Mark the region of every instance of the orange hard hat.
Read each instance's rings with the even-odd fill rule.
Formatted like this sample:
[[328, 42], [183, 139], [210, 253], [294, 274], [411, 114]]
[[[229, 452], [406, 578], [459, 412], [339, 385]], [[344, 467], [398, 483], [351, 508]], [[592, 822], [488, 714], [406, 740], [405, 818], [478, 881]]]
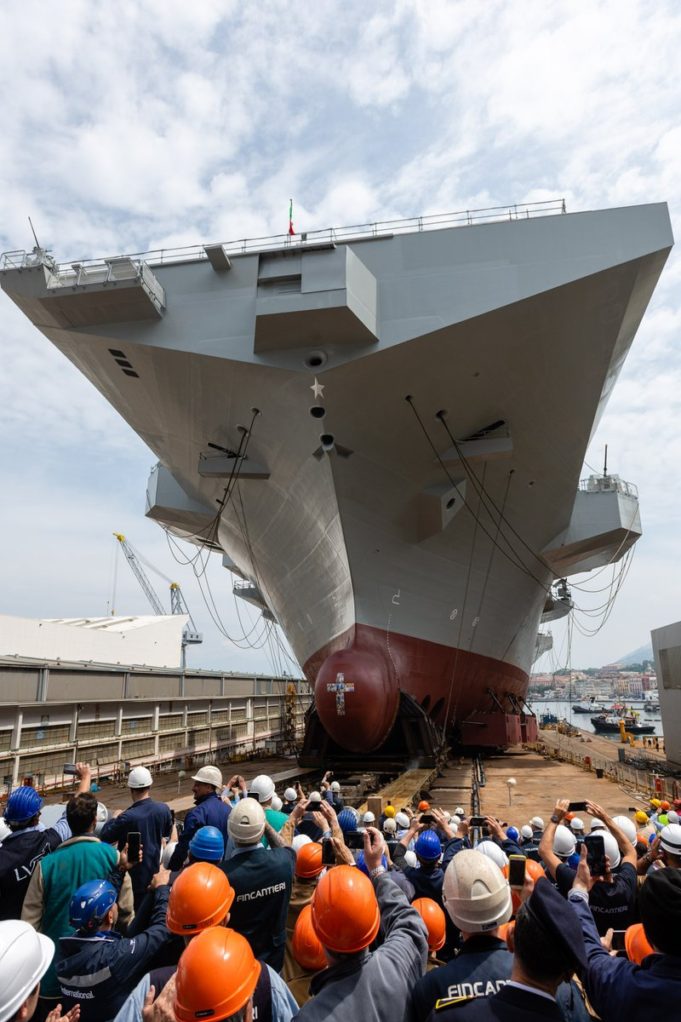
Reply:
[[311, 902], [313, 927], [324, 948], [341, 953], [359, 952], [370, 945], [377, 935], [380, 924], [380, 912], [373, 886], [369, 878], [358, 868], [346, 865], [341, 865], [330, 870], [320, 879]]
[[419, 802], [418, 807], [418, 811], [427, 811], [430, 809], [430, 805], [428, 801], [423, 800]]
[[641, 923], [636, 923], [628, 927], [625, 932], [625, 949], [628, 959], [640, 966], [645, 956], [656, 953], [648, 941]]
[[439, 951], [445, 943], [446, 933], [446, 921], [443, 909], [433, 900], [427, 897], [416, 898], [412, 903], [412, 907], [418, 911], [425, 924], [428, 931], [428, 943], [429, 951]]
[[180, 958], [176, 975], [176, 988], [174, 1009], [177, 1022], [193, 1022], [197, 1019], [209, 1018], [214, 1022], [229, 1018], [247, 1004], [255, 989], [261, 972], [261, 963], [255, 958], [248, 942], [243, 936], [230, 928], [212, 927], [199, 934], [189, 944]]
[[317, 842], [310, 842], [301, 846], [297, 854], [295, 869], [296, 876], [303, 878], [313, 878], [319, 875], [325, 867], [322, 861], [322, 845]]
[[498, 928], [499, 939], [506, 941], [507, 945], [509, 944], [508, 938], [513, 932], [515, 926], [515, 922], [516, 921], [512, 920], [508, 922], [503, 924], [501, 924]]
[[665, 800], [663, 800], [660, 804], [660, 808], [664, 811], [662, 812], [667, 812], [671, 807], [669, 802]]
[[166, 921], [169, 931], [182, 935], [190, 935], [221, 923], [229, 911], [235, 897], [235, 893], [225, 873], [213, 864], [206, 862], [196, 862], [182, 871], [176, 879], [170, 891]]
[[294, 928], [292, 940], [292, 948], [293, 956], [301, 967], [307, 970], [317, 972], [326, 967], [328, 963], [325, 956], [323, 947], [314, 929], [312, 922], [312, 908], [309, 903], [303, 909], [299, 915]]

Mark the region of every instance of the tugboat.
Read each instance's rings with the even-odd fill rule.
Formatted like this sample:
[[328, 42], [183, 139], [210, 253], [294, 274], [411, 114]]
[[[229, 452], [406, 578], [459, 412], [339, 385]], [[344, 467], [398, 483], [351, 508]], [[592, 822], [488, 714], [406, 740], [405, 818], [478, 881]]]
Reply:
[[595, 713], [602, 714], [606, 712], [605, 706], [597, 705], [592, 703], [588, 706], [584, 706], [580, 704], [576, 704], [572, 706], [572, 713], [584, 714]]
[[611, 714], [602, 713], [590, 719], [596, 733], [611, 734], [619, 734], [621, 731], [620, 723], [623, 722], [626, 732], [634, 735], [653, 734], [655, 731], [655, 724], [643, 724], [639, 722], [638, 715], [633, 713]]

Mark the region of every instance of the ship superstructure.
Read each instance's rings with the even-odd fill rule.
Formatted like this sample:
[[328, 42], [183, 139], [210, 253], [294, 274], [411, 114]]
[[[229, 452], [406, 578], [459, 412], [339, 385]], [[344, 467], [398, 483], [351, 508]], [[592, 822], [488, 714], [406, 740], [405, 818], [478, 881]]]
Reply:
[[579, 481], [585, 451], [673, 244], [667, 206], [656, 204], [574, 214], [548, 202], [458, 221], [429, 218], [380, 226], [61, 265], [42, 250], [3, 256], [1, 286], [45, 335], [78, 366], [160, 459], [148, 482], [147, 513], [176, 535], [223, 552], [225, 566], [239, 574], [241, 593], [279, 622], [315, 691], [316, 717], [338, 746], [358, 754], [381, 748], [406, 700], [469, 744], [504, 745], [532, 734], [523, 702], [531, 663], [547, 642], [538, 638], [539, 624], [569, 611], [569, 591], [554, 580], [620, 560], [641, 533], [636, 489], [611, 475]]

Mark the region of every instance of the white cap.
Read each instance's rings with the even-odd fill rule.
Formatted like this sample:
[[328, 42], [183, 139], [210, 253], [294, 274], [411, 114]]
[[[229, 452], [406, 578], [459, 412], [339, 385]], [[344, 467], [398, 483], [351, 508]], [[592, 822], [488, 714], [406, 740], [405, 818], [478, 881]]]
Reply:
[[297, 794], [295, 789], [291, 787], [285, 789], [284, 797], [287, 802], [297, 801]]
[[167, 843], [162, 852], [161, 859], [161, 866], [164, 868], [169, 868], [169, 864], [173, 854], [179, 842], [173, 841]]
[[367, 825], [371, 825], [375, 823], [376, 818], [374, 812], [368, 811], [363, 814], [362, 819], [363, 824]]
[[590, 829], [590, 834], [597, 830], [605, 830], [606, 828], [604, 822], [598, 818], [594, 818], [591, 822]]
[[531, 826], [528, 824], [524, 824], [521, 828], [520, 832], [522, 837], [526, 839], [531, 839], [533, 836], [533, 832]]
[[128, 787], [133, 790], [152, 786], [153, 780], [151, 773], [146, 767], [138, 766], [131, 770], [128, 777]]
[[47, 970], [54, 956], [55, 946], [52, 940], [46, 936], [37, 932], [29, 923], [18, 920], [2, 920], [0, 924], [0, 1019], [5, 1020], [13, 1019], [19, 1008], [28, 998]]
[[625, 835], [635, 847], [637, 839], [637, 833], [635, 823], [627, 816], [619, 815], [612, 818], [617, 827], [624, 832]]
[[607, 855], [610, 861], [610, 868], [614, 869], [618, 867], [621, 861], [621, 857], [618, 844], [613, 834], [605, 828], [602, 833], [605, 855]]
[[465, 810], [460, 806], [459, 806], [455, 809], [454, 813], [461, 818], [464, 818], [466, 814], [465, 815]]
[[335, 793], [340, 793], [341, 789], [339, 782], [334, 780], [331, 784], [330, 787], [331, 791]]
[[671, 854], [677, 856], [681, 856], [681, 825], [677, 824], [667, 824], [660, 833], [660, 847]]
[[410, 825], [410, 820], [406, 813], [400, 811], [396, 814], [395, 819], [396, 824], [402, 829], [408, 829]]
[[265, 826], [265, 813], [259, 802], [252, 798], [244, 798], [239, 801], [237, 806], [233, 808], [228, 818], [228, 833], [237, 844], [254, 844], [262, 838]]
[[534, 816], [529, 822], [532, 827], [537, 830], [542, 830], [543, 832], [544, 826], [544, 822], [542, 818], [538, 816]]
[[501, 847], [491, 840], [484, 840], [477, 845], [475, 850], [490, 859], [500, 869], [508, 865], [509, 861], [507, 855]]
[[396, 832], [397, 826], [396, 822], [394, 818], [386, 818], [383, 824], [383, 832], [388, 833], [394, 834]]
[[412, 850], [407, 850], [404, 856], [404, 860], [406, 864], [412, 868], [416, 868], [419, 864], [415, 852]]
[[267, 775], [259, 775], [249, 784], [249, 792], [258, 794], [261, 804], [266, 803], [270, 801], [275, 792], [275, 786], [272, 778]]
[[584, 831], [584, 824], [583, 820], [575, 816], [570, 822], [570, 828], [574, 831]]
[[219, 768], [213, 765], [205, 765], [198, 770], [196, 775], [192, 775], [192, 780], [212, 786], [216, 788], [222, 789], [223, 785], [223, 781], [222, 774]]
[[511, 918], [512, 910], [511, 890], [498, 865], [479, 850], [480, 844], [476, 850], [464, 849], [454, 856], [446, 870], [443, 884], [442, 897], [445, 909], [456, 926], [464, 932], [484, 932], [494, 929]]
[[553, 845], [553, 852], [558, 856], [567, 858], [574, 854], [576, 847], [576, 841], [574, 835], [570, 829], [560, 823], [556, 828]]
[[304, 845], [308, 843], [312, 843], [312, 840], [310, 836], [306, 834], [299, 834], [294, 836], [292, 840], [291, 845], [293, 849], [297, 854], [300, 848]]

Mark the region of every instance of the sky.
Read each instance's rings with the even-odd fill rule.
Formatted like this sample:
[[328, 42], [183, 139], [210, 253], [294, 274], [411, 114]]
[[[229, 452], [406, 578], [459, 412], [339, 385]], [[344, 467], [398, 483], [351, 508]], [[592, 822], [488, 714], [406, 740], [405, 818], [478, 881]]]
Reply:
[[[677, 2], [509, 0], [480, 3], [439, 0], [272, 2], [141, 0], [102, 4], [65, 0], [56, 5], [28, 0], [0, 8], [0, 251], [33, 247], [27, 217], [32, 218], [41, 243], [61, 261], [169, 246], [283, 233], [292, 195], [297, 230], [564, 197], [569, 212], [666, 199], [677, 234], [681, 202], [680, 6]], [[0, 293], [0, 528], [0, 612], [36, 618], [149, 611], [128, 566], [115, 560], [114, 530], [123, 532], [162, 573], [179, 581], [205, 641], [188, 655], [192, 665], [266, 673], [282, 667], [281, 655], [231, 642], [212, 625], [190, 571], [174, 561], [161, 529], [144, 518], [144, 486], [155, 456], [76, 369]], [[651, 629], [681, 618], [677, 566], [681, 561], [681, 347], [681, 261], [673, 252], [585, 460], [600, 471], [607, 442], [610, 469], [639, 487], [644, 531], [612, 613], [593, 637], [554, 624], [554, 652], [537, 667], [600, 665], [646, 642]], [[256, 621], [255, 611], [236, 613], [229, 576], [215, 556], [207, 571], [229, 635], [244, 634]], [[603, 602], [603, 594], [579, 593], [578, 604], [587, 609]], [[599, 618], [582, 616], [583, 629], [594, 630]], [[165, 582], [154, 580], [166, 600]]]

